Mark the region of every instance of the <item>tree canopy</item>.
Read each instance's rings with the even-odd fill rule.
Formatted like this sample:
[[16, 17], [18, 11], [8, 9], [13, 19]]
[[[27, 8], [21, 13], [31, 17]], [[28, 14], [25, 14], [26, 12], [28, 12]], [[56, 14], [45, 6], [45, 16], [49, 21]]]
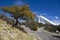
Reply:
[[28, 5], [24, 5], [22, 6], [13, 6], [5, 7], [7, 6], [3, 7], [2, 6], [2, 10], [5, 12], [7, 12], [13, 15], [13, 16], [16, 20], [16, 22], [18, 18], [23, 18], [31, 20], [33, 20], [35, 16], [31, 10], [30, 10]]

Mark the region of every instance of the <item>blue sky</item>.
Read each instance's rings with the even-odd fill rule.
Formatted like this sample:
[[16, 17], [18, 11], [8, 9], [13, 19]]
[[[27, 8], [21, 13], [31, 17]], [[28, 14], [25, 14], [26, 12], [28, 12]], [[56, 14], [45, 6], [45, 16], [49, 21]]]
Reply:
[[[29, 6], [32, 12], [38, 15], [42, 15], [49, 19], [50, 20], [57, 24], [60, 24], [60, 0], [0, 0], [0, 7], [5, 6], [20, 5], [29, 4]], [[0, 11], [0, 13], [4, 13], [2, 12]]]

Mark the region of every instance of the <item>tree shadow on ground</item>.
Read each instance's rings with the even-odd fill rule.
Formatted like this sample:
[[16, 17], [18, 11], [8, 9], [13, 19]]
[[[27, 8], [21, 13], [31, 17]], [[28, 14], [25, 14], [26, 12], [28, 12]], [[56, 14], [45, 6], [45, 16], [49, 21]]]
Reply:
[[60, 36], [54, 35], [51, 36], [53, 37], [60, 38]]

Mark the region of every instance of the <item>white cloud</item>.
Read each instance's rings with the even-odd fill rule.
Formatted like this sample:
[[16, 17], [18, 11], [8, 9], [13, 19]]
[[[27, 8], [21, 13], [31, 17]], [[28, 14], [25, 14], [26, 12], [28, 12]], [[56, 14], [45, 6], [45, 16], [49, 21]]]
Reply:
[[32, 13], [41, 13], [36, 11], [34, 12]]
[[60, 20], [58, 16], [53, 17], [56, 18], [52, 20], [56, 25], [60, 25]]
[[33, 13], [37, 15], [41, 15], [45, 16], [49, 14], [45, 13], [44, 13], [36, 11], [34, 12]]
[[59, 19], [59, 17], [57, 16], [55, 16], [55, 19]]
[[52, 20], [52, 23], [53, 21], [56, 25], [60, 25], [60, 20]]
[[23, 0], [18, 0], [14, 2], [14, 5], [23, 5], [24, 4]]
[[37, 11], [33, 12], [37, 17], [40, 12], [35, 12]]

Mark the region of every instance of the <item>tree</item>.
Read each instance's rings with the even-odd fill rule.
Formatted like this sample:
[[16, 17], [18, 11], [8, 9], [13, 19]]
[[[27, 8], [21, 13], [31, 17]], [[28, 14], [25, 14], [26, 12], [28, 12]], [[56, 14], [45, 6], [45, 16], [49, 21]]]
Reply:
[[24, 18], [26, 20], [33, 20], [35, 16], [30, 10], [28, 6], [29, 5], [25, 5], [21, 6], [14, 6], [6, 7], [2, 7], [2, 10], [5, 12], [7, 12], [13, 15], [14, 19], [16, 19], [16, 21], [15, 25], [17, 25], [18, 21], [18, 18]]

